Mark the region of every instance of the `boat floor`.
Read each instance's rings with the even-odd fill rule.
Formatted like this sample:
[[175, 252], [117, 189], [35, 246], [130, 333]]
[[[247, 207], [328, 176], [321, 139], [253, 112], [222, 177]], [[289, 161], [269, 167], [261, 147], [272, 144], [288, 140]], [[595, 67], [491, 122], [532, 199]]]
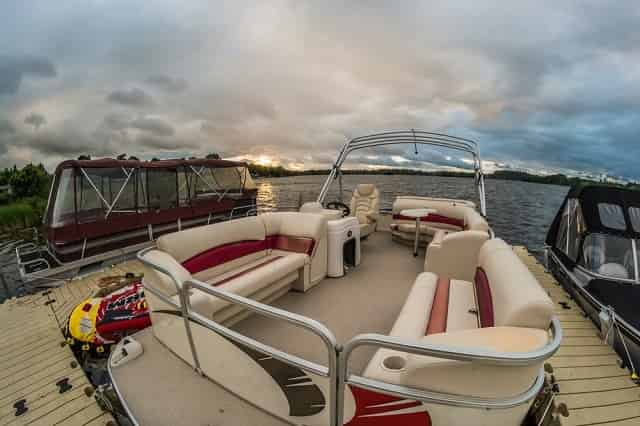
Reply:
[[[270, 305], [308, 317], [323, 323], [336, 335], [338, 342], [342, 344], [361, 333], [375, 333], [388, 334], [391, 329], [418, 274], [423, 271], [424, 255], [413, 257], [411, 248], [392, 241], [390, 232], [376, 232], [361, 242], [361, 264], [340, 278], [326, 278], [305, 293], [291, 291]], [[236, 331], [273, 347], [323, 365], [327, 363], [327, 352], [321, 340], [312, 333], [284, 322], [258, 315], [253, 315], [231, 327]], [[375, 348], [361, 347], [352, 354], [350, 362], [350, 371], [357, 373], [362, 371], [375, 352]]]
[[207, 378], [196, 373], [193, 368], [176, 356], [155, 338], [150, 327], [135, 334], [135, 339], [141, 343], [144, 349], [143, 355], [111, 371], [112, 378], [117, 385], [122, 397], [140, 425], [202, 425], [277, 426], [289, 424], [248, 403]]

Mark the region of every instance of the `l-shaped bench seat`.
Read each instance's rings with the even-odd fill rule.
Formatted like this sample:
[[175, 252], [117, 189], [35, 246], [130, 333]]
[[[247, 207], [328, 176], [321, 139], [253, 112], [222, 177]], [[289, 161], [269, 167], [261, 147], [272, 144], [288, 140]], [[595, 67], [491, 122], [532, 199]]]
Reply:
[[[317, 214], [279, 212], [244, 218], [190, 229], [162, 236], [157, 240], [157, 249], [145, 253], [144, 259], [169, 271], [178, 279], [180, 285], [185, 281], [193, 278], [236, 294], [268, 304], [291, 290], [306, 291], [325, 277], [327, 261], [326, 218]], [[246, 313], [242, 308], [200, 291], [193, 291], [189, 300], [193, 308], [202, 315], [229, 326], [245, 317]], [[179, 296], [174, 282], [167, 275], [149, 267], [143, 281], [145, 286], [150, 286], [179, 303]], [[155, 303], [162, 308], [162, 303], [149, 293], [148, 298], [153, 312]]]
[[[480, 349], [497, 352], [529, 352], [547, 345], [549, 338], [548, 332], [553, 312], [553, 303], [531, 273], [507, 244], [499, 239], [492, 239], [483, 244], [474, 262], [477, 268], [472, 282], [449, 276], [440, 276], [430, 272], [423, 272], [417, 277], [389, 335], [396, 337], [457, 348]], [[389, 383], [438, 392], [477, 397], [493, 398], [515, 396], [527, 390], [534, 382], [542, 364], [517, 367], [511, 366], [505, 367], [414, 355], [389, 349], [379, 349], [366, 367], [364, 376]]]
[[413, 242], [415, 237], [415, 218], [403, 216], [402, 211], [407, 209], [428, 208], [437, 211], [420, 220], [420, 233], [421, 241], [429, 242], [439, 230], [448, 233], [469, 230], [488, 232], [490, 228], [488, 222], [476, 211], [474, 202], [463, 200], [410, 196], [398, 196], [392, 206], [392, 222], [390, 226], [393, 238]]

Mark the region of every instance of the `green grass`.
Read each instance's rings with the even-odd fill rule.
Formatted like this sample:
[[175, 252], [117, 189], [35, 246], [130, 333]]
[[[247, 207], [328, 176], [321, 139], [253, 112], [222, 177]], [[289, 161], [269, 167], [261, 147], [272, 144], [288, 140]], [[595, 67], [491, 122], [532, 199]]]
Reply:
[[6, 205], [0, 206], [0, 229], [6, 231], [28, 227], [37, 226], [40, 224], [41, 216], [38, 206], [28, 202], [20, 201]]

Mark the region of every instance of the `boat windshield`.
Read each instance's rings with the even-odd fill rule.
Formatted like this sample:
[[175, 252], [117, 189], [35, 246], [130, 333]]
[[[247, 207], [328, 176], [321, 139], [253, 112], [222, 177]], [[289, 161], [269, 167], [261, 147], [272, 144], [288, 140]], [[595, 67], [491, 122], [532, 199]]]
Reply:
[[580, 262], [584, 268], [599, 275], [616, 279], [631, 280], [637, 280], [637, 270], [638, 260], [634, 248], [635, 242], [628, 238], [618, 236], [599, 233], [594, 233], [586, 236], [584, 240], [583, 249], [583, 255]]
[[75, 219], [75, 207], [73, 171], [72, 169], [64, 169], [61, 174], [57, 192], [53, 202], [52, 223], [53, 226], [60, 226], [69, 223], [73, 223]]

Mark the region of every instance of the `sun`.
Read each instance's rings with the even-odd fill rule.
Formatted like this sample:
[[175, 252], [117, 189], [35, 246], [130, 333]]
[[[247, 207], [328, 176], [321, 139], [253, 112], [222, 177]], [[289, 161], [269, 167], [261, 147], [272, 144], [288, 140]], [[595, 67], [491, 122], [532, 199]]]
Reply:
[[265, 155], [261, 155], [255, 159], [254, 162], [259, 165], [262, 166], [269, 166], [273, 165], [274, 160], [270, 157]]

